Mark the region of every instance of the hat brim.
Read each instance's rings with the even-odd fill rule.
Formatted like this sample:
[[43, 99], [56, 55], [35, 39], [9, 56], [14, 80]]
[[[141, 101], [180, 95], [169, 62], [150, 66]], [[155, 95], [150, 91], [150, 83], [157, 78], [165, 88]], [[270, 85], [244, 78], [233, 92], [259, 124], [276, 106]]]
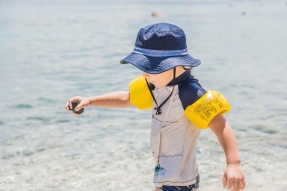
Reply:
[[152, 74], [157, 74], [162, 73], [171, 69], [177, 66], [191, 67], [195, 67], [201, 64], [200, 60], [194, 58], [187, 54], [188, 55], [184, 55], [169, 57], [153, 57], [133, 52], [125, 58], [119, 62], [122, 64], [132, 64], [141, 70], [147, 73]]

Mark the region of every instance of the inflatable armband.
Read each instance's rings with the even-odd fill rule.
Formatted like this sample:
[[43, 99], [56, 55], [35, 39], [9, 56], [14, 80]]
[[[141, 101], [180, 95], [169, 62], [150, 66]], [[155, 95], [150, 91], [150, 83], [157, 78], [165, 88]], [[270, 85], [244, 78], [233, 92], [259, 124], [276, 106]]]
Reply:
[[230, 110], [230, 106], [227, 99], [220, 93], [212, 90], [209, 90], [199, 99], [194, 103], [186, 108], [184, 112], [188, 119], [201, 129], [206, 129], [211, 120], [219, 113], [223, 114], [229, 111]]
[[130, 91], [130, 102], [136, 107], [141, 110], [144, 110], [151, 109], [153, 105], [153, 102], [152, 97], [148, 88], [148, 86], [144, 77], [142, 76], [140, 76], [136, 78], [129, 83]]

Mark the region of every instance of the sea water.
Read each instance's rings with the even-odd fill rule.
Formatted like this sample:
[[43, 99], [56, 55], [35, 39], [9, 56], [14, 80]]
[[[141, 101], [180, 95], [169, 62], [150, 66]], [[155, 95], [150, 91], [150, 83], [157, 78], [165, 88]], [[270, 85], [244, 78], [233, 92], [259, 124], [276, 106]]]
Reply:
[[[217, 90], [224, 94], [230, 102], [232, 110], [225, 116], [231, 125], [236, 136], [241, 157], [241, 161], [247, 183], [246, 190], [252, 191], [256, 190], [286, 191], [287, 165], [286, 161], [287, 137], [287, 82], [286, 78], [287, 62], [286, 54], [287, 46], [287, 2], [282, 0], [272, 1], [191, 0], [171, 1], [154, 1], [124, 0], [120, 1], [74, 0], [25, 0], [0, 0], [0, 7], [0, 191], [76, 191], [80, 190], [115, 191], [144, 191], [153, 190], [152, 182], [154, 165], [149, 142], [151, 111], [140, 111], [132, 107], [123, 109], [88, 108], [79, 118], [66, 111], [64, 107], [68, 99], [77, 95], [89, 97], [120, 90], [128, 90], [128, 82], [142, 73], [131, 65], [120, 65], [119, 61], [132, 51], [137, 33], [140, 28], [156, 22], [167, 22], [176, 24], [186, 32], [189, 53], [203, 62], [191, 72], [206, 90]], [[221, 180], [226, 164], [224, 153], [216, 137], [211, 130], [205, 130], [201, 133], [196, 152], [201, 178], [200, 191], [223, 191]], [[159, 17], [152, 17], [153, 12], [158, 13]]]

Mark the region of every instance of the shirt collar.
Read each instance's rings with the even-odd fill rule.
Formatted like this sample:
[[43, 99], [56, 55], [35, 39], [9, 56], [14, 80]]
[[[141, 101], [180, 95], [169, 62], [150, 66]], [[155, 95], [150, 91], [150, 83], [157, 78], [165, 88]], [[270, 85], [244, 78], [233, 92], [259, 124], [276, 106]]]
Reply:
[[192, 79], [194, 78], [191, 74], [189, 70], [188, 70], [184, 72], [179, 76], [169, 82], [166, 86], [173, 86], [183, 82], [184, 81], [191, 78]]

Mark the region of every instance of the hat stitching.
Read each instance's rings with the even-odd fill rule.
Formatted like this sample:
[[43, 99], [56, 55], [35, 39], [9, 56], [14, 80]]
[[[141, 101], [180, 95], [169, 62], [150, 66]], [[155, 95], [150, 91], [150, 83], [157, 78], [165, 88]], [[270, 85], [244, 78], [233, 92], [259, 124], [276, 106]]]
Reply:
[[[177, 29], [175, 30], [161, 31], [159, 30], [154, 32], [182, 32], [182, 30], [181, 29]], [[142, 28], [142, 30], [147, 31], [149, 30], [147, 30]]]

